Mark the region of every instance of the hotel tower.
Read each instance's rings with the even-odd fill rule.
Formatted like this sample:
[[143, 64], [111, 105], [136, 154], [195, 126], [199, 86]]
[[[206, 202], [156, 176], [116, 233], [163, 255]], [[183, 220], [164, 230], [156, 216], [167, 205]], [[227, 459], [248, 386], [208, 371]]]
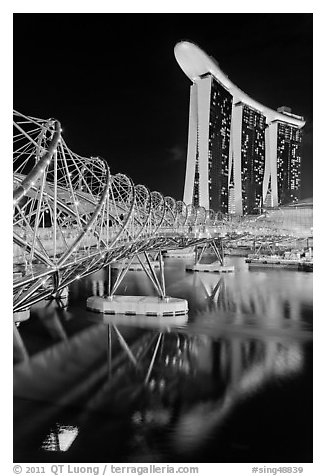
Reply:
[[191, 80], [187, 161], [184, 194], [183, 200], [187, 204], [191, 203], [225, 213], [238, 215], [257, 214], [262, 206], [274, 207], [299, 200], [300, 189], [302, 128], [305, 123], [302, 117], [292, 114], [290, 108], [280, 107], [275, 111], [253, 100], [230, 81], [213, 58], [209, 56], [196, 45], [187, 41], [181, 41], [175, 47], [175, 56], [181, 68]]

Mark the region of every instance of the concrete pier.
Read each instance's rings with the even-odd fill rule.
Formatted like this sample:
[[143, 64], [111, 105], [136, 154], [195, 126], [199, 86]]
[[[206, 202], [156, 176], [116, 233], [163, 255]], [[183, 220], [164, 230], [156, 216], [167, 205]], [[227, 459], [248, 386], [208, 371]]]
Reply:
[[138, 315], [155, 316], [175, 316], [186, 315], [188, 312], [188, 300], [169, 297], [162, 298], [153, 296], [133, 296], [115, 295], [110, 297], [106, 297], [92, 296], [87, 299], [87, 309], [93, 311], [101, 313], [110, 314]]
[[186, 271], [197, 272], [202, 272], [227, 273], [234, 272], [234, 266], [223, 266], [218, 262], [213, 262], [215, 263], [206, 264], [202, 264], [198, 263], [193, 265], [186, 265]]

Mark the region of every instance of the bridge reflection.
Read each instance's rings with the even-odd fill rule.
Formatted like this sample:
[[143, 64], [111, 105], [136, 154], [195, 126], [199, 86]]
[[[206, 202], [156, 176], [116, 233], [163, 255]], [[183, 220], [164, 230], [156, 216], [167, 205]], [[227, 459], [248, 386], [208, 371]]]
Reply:
[[[21, 346], [14, 369], [14, 441], [15, 461], [140, 461], [191, 461], [215, 441], [225, 450], [225, 458], [242, 458], [247, 440], [251, 438], [255, 445], [260, 445], [259, 431], [249, 438], [247, 432], [265, 422], [275, 431], [282, 427], [283, 434], [277, 436], [273, 448], [286, 448], [287, 428], [292, 428], [296, 448], [307, 448], [311, 428], [306, 420], [312, 407], [309, 398], [311, 367], [311, 275], [289, 272], [248, 272], [242, 259], [237, 274], [224, 276], [207, 273], [186, 274], [182, 263], [169, 260], [165, 267], [167, 287], [170, 295], [181, 294], [188, 299], [191, 311], [187, 325], [180, 326], [175, 321], [148, 317], [104, 316], [86, 311], [83, 303], [89, 294], [106, 294], [108, 282], [107, 270], [102, 270], [70, 287], [67, 301], [58, 306], [55, 301], [45, 301], [33, 306], [31, 319], [20, 325]], [[129, 272], [119, 292], [150, 295], [153, 291], [152, 284], [143, 273]], [[300, 432], [300, 424], [305, 428], [304, 437]], [[220, 458], [214, 449], [212, 457]]]
[[[131, 461], [155, 461], [157, 450], [172, 452], [176, 458], [203, 447], [217, 429], [221, 428], [237, 407], [268, 386], [291, 380], [302, 373], [306, 362], [305, 344], [312, 338], [309, 333], [296, 339], [281, 336], [277, 333], [259, 338], [254, 333], [242, 335], [232, 331], [227, 334], [223, 331], [212, 337], [204, 333], [193, 333], [192, 328], [176, 329], [162, 326], [155, 330], [142, 330], [129, 326], [125, 318], [106, 317], [105, 322], [89, 325], [66, 340], [59, 326], [53, 325], [62, 339], [14, 367], [15, 425], [15, 447], [22, 460], [43, 451], [45, 460], [47, 452], [65, 452], [69, 460], [101, 461], [104, 456], [116, 461], [124, 461], [125, 453]], [[49, 320], [55, 324], [56, 320], [53, 315]], [[47, 330], [53, 328], [46, 323]]]
[[[255, 325], [280, 326], [291, 326], [296, 321], [301, 321], [306, 310], [312, 308], [312, 280], [301, 277], [294, 273], [281, 273], [272, 271], [267, 274], [263, 272], [245, 272], [224, 276], [212, 275], [208, 273], [197, 273], [192, 276], [189, 284], [194, 294], [192, 300], [188, 299], [191, 305], [195, 306], [196, 312], [199, 310], [215, 312], [215, 316], [220, 316], [220, 322], [225, 315], [228, 322], [248, 324], [253, 318]], [[300, 293], [300, 299], [297, 298]]]

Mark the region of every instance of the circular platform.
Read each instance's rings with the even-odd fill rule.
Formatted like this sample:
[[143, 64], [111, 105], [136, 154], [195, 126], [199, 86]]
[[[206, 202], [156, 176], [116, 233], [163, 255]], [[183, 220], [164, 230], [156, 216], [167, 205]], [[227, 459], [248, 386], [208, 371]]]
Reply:
[[87, 299], [87, 309], [93, 311], [108, 314], [140, 315], [153, 316], [173, 316], [184, 315], [188, 313], [188, 300], [171, 297], [167, 297], [163, 299], [153, 296], [131, 296], [115, 295], [111, 297], [106, 297], [92, 296]]
[[201, 272], [228, 273], [236, 271], [234, 266], [223, 266], [218, 263], [212, 263], [210, 264], [204, 264], [186, 265], [186, 271], [197, 272]]

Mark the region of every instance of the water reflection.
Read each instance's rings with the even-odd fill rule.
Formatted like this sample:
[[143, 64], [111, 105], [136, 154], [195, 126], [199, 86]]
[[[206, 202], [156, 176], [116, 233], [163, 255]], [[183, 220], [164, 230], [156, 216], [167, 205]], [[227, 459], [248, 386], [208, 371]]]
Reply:
[[56, 425], [56, 428], [50, 432], [43, 444], [42, 449], [49, 451], [67, 451], [77, 436], [78, 434], [78, 428], [71, 426]]
[[[170, 259], [166, 261], [165, 273], [167, 285], [167, 293], [172, 296], [189, 299], [190, 316], [195, 318], [199, 311], [212, 311], [233, 313], [235, 322], [248, 321], [248, 316], [255, 316], [270, 326], [277, 325], [287, 325], [283, 322], [285, 318], [291, 321], [306, 321], [311, 327], [312, 323], [312, 276], [304, 273], [282, 270], [274, 270], [249, 272], [244, 259], [238, 258], [228, 258], [227, 264], [235, 265], [237, 273], [224, 275], [212, 273], [185, 273], [184, 261]], [[154, 287], [143, 272], [130, 272], [118, 288], [116, 294], [141, 295], [150, 295], [155, 293]], [[84, 280], [83, 296], [96, 295], [102, 296], [108, 294], [108, 271], [104, 269], [96, 273], [88, 281]], [[78, 301], [80, 295], [80, 288], [75, 284], [72, 288], [71, 297]], [[112, 270], [112, 280], [114, 281], [116, 271]]]
[[[166, 268], [168, 294], [188, 298], [191, 308], [189, 323], [183, 326], [155, 318], [118, 316], [110, 317], [90, 313], [83, 308], [86, 298], [93, 293], [106, 293], [107, 274], [104, 270], [70, 288], [67, 308], [58, 308], [54, 302], [41, 304], [33, 309], [30, 322], [21, 323], [20, 332], [30, 354], [14, 366], [14, 445], [15, 461], [135, 462], [202, 461], [228, 462], [237, 461], [311, 461], [311, 403], [312, 353], [310, 275], [287, 273], [250, 273], [244, 268], [234, 275], [186, 274], [180, 263], [173, 263]], [[142, 273], [130, 273], [119, 292], [149, 294], [152, 286]]]
[[[305, 354], [303, 346], [296, 342], [281, 341], [277, 339], [258, 340], [250, 338], [221, 338], [216, 340], [204, 335], [194, 335], [166, 330], [159, 332], [147, 331], [134, 341], [128, 342], [126, 327], [108, 323], [106, 330], [106, 342], [103, 338], [104, 326], [93, 326], [75, 342], [73, 354], [58, 350], [57, 356], [39, 355], [29, 367], [35, 378], [30, 380], [22, 369], [16, 369], [16, 381], [23, 380], [16, 390], [16, 397], [21, 391], [25, 399], [47, 401], [48, 405], [41, 416], [39, 407], [28, 415], [28, 435], [43, 426], [44, 439], [36, 445], [48, 451], [65, 452], [69, 453], [69, 460], [96, 461], [106, 456], [110, 460], [154, 461], [158, 458], [163, 461], [187, 459], [189, 455], [202, 449], [218, 430], [223, 427], [234, 410], [253, 394], [258, 393], [267, 385], [279, 385], [303, 371]], [[108, 449], [105, 442], [113, 439], [116, 443]], [[67, 365], [68, 357], [77, 359]], [[51, 376], [45, 375], [51, 365]], [[95, 437], [93, 432], [99, 433], [100, 437]], [[72, 419], [70, 412], [71, 407], [74, 415]], [[62, 376], [62, 365], [66, 370]], [[50, 434], [45, 430], [50, 427]]]
[[[123, 381], [129, 382], [137, 377], [139, 385], [143, 384], [142, 396], [134, 407], [131, 417], [134, 427], [141, 425], [141, 431], [147, 447], [151, 445], [153, 430], [168, 429], [170, 441], [168, 447], [176, 454], [187, 454], [204, 446], [206, 441], [231, 413], [233, 408], [252, 394], [259, 391], [266, 383], [291, 377], [302, 370], [303, 362], [302, 348], [300, 344], [275, 340], [259, 341], [252, 339], [220, 339], [216, 341], [204, 335], [190, 336], [186, 334], [165, 332], [152, 335], [147, 349], [141, 348], [141, 356], [136, 354], [137, 360], [137, 375], [125, 367], [123, 373]], [[119, 393], [126, 395], [123, 389], [123, 382], [119, 380]], [[110, 396], [107, 392], [102, 398], [106, 405]]]

